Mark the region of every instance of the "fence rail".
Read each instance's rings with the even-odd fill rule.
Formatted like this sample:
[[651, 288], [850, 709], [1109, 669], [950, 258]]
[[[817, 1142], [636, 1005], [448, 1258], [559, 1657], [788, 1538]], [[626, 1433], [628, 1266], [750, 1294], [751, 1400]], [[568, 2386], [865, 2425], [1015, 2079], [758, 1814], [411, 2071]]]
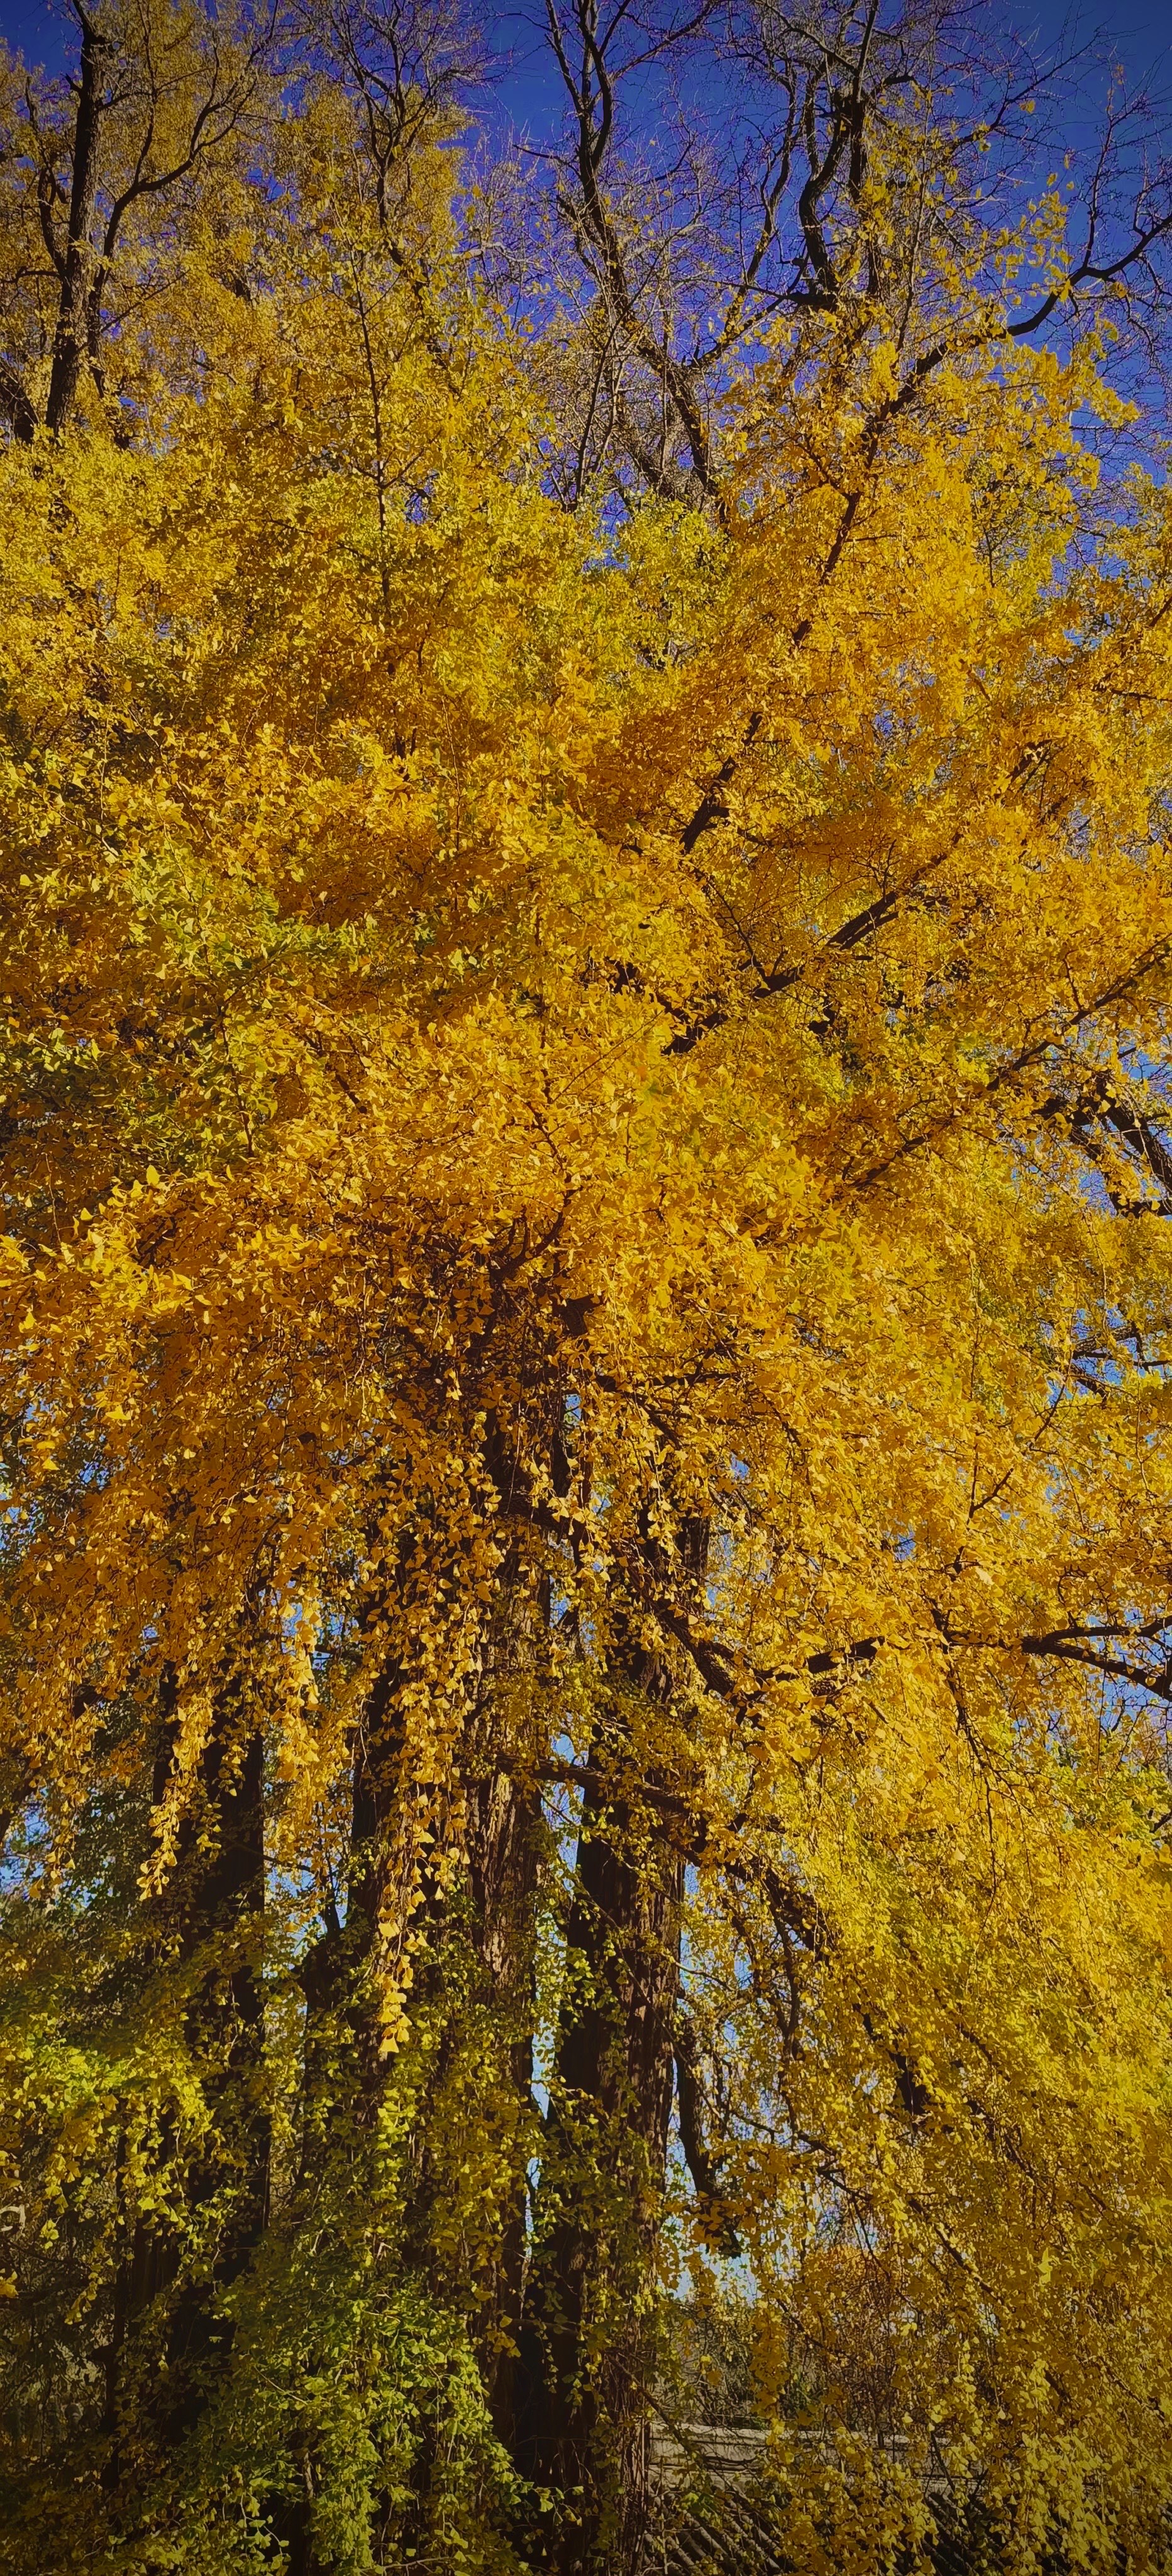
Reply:
[[[658, 2506], [656, 2525], [644, 2556], [645, 2576], [792, 2576], [776, 2532], [768, 2527], [754, 2500], [753, 2489], [766, 2463], [768, 2433], [762, 2428], [687, 2424], [657, 2426], [652, 2438], [652, 2456]], [[931, 2555], [936, 2576], [964, 2576], [969, 2559], [960, 2536], [950, 2531], [948, 2514], [939, 2514]], [[955, 2501], [945, 2479], [939, 2477], [928, 2479], [927, 2498], [939, 2507]], [[899, 2459], [908, 2448], [905, 2439], [893, 2435], [881, 2445], [888, 2458]], [[821, 2437], [810, 2433], [800, 2438], [814, 2445]]]

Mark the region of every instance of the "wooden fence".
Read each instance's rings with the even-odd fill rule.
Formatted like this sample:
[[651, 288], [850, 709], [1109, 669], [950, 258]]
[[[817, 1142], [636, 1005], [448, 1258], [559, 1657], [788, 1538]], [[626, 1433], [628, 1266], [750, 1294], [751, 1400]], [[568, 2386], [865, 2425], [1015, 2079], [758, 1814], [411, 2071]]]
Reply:
[[[793, 2576], [776, 2532], [768, 2528], [754, 2502], [754, 2489], [764, 2464], [768, 2436], [763, 2429], [690, 2424], [656, 2427], [652, 2447], [658, 2507], [656, 2525], [644, 2557], [645, 2576]], [[928, 2480], [928, 2498], [937, 2508], [938, 2536], [930, 2551], [936, 2576], [965, 2576], [972, 2559], [960, 2539], [948, 2532], [950, 2495], [943, 2480]], [[897, 2436], [885, 2447], [896, 2458], [904, 2446]]]

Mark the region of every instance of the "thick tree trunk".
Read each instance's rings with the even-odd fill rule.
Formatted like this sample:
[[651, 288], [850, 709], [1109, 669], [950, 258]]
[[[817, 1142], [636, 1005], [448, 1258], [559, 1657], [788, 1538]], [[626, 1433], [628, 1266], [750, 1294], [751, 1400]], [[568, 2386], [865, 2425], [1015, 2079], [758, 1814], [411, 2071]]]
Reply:
[[672, 2036], [678, 1986], [684, 1860], [664, 1845], [635, 1862], [628, 1856], [630, 1819], [621, 1809], [605, 1813], [588, 1792], [579, 1841], [576, 1892], [567, 1933], [567, 1988], [544, 2151], [524, 2329], [527, 2403], [520, 2455], [527, 2474], [562, 2499], [564, 2508], [549, 2564], [561, 2576], [624, 2576], [635, 2567], [648, 2510], [647, 2401], [656, 2352], [649, 2299], [662, 2216], [672, 2080]]
[[218, 2296], [240, 2277], [261, 2241], [269, 2212], [270, 2117], [262, 2094], [264, 2039], [263, 1933], [264, 1901], [263, 1739], [257, 1730], [246, 1731], [235, 1746], [226, 1727], [213, 1733], [206, 1750], [200, 1779], [217, 1834], [203, 1869], [189, 1927], [189, 1956], [206, 1947], [210, 1964], [189, 2017], [189, 2044], [209, 2067], [205, 2087], [215, 2123], [213, 2150], [193, 2179], [191, 2206], [198, 2213], [223, 2186], [226, 2168], [235, 2176], [230, 2209], [204, 2276], [189, 2281], [179, 2298], [168, 2355], [176, 2383], [175, 2430], [186, 2429], [197, 2419], [230, 2347], [231, 2329], [217, 2311]]
[[89, 304], [94, 258], [92, 235], [99, 174], [99, 141], [103, 112], [103, 59], [109, 48], [89, 14], [81, 12], [82, 39], [73, 148], [68, 240], [59, 258], [60, 293], [46, 409], [46, 426], [55, 433], [65, 428], [75, 404], [80, 374], [92, 339]]
[[[365, 1622], [373, 1673], [356, 1730], [345, 1914], [335, 1910], [300, 1971], [306, 2004], [302, 2158], [298, 2200], [309, 2200], [332, 2170], [345, 2206], [356, 2188], [363, 2196], [362, 2225], [377, 2198], [378, 2126], [388, 2087], [400, 2079], [400, 2059], [384, 2053], [384, 1985], [404, 1896], [401, 1875], [422, 1855], [410, 1918], [412, 1954], [408, 2012], [417, 2032], [430, 2024], [432, 2040], [423, 2092], [403, 2148], [408, 2160], [405, 2219], [396, 2232], [393, 2260], [402, 2273], [433, 2281], [436, 2204], [445, 2145], [434, 2126], [434, 2106], [461, 2042], [459, 1978], [448, 1994], [451, 1943], [477, 1941], [490, 1974], [511, 1975], [511, 1943], [498, 1927], [510, 1909], [516, 1871], [530, 1868], [513, 1783], [494, 1779], [470, 1790], [467, 1821], [472, 1892], [471, 1919], [445, 1883], [442, 1853], [430, 1835], [412, 1852], [432, 1791], [413, 1777], [407, 1712], [418, 1699], [421, 1671], [450, 1604], [472, 1596], [467, 1566], [438, 1525], [419, 1517], [400, 1540], [392, 1587], [371, 1601]], [[292, 2576], [322, 2576], [313, 2538], [313, 2461], [306, 2461], [305, 2491], [280, 2520]], [[411, 2497], [396, 2502], [402, 2546], [427, 2552], [431, 2470], [425, 2444], [413, 2466]], [[502, 2292], [487, 2330], [486, 2380], [509, 2338], [492, 2330], [510, 2298]], [[483, 1647], [467, 1658], [469, 1705], [474, 1707]], [[456, 1760], [461, 1775], [470, 1749], [463, 1739]], [[523, 2243], [523, 2209], [515, 2266]]]
[[672, 2082], [672, 2038], [679, 1974], [684, 1859], [663, 1842], [647, 1848], [624, 1805], [605, 1807], [597, 1787], [585, 1792], [578, 1844], [575, 1892], [566, 1934], [565, 1994], [541, 2167], [523, 2333], [525, 2400], [519, 2455], [526, 2474], [561, 2499], [562, 2511], [548, 2564], [561, 2576], [624, 2576], [636, 2565], [648, 2504], [647, 2395], [655, 2361], [651, 2288], [662, 2213]]
[[[562, 2499], [547, 2563], [556, 2576], [634, 2576], [650, 2513], [649, 2405], [656, 2366], [655, 2271], [664, 2210], [680, 1965], [685, 1859], [654, 1800], [645, 1807], [622, 1793], [623, 1770], [631, 1754], [631, 1695], [665, 1705], [673, 1693], [670, 1672], [633, 1634], [614, 1660], [626, 1686], [594, 1751], [581, 1814], [573, 1900], [567, 1927], [563, 1998], [536, 2208], [523, 2331], [524, 2403], [517, 2453], [524, 2473]], [[708, 1549], [708, 1524], [689, 1517], [682, 1525], [679, 1562], [689, 1594], [703, 1581]], [[660, 1561], [661, 1551], [648, 1538], [648, 1557]]]
[[[263, 2234], [268, 2210], [270, 2123], [263, 2097], [264, 2017], [263, 1963], [264, 1891], [263, 1740], [239, 1694], [249, 1688], [246, 1675], [238, 1689], [233, 1676], [217, 1695], [212, 1728], [201, 1759], [193, 1808], [184, 1821], [174, 1873], [157, 1910], [160, 1955], [182, 1974], [196, 1961], [204, 1965], [184, 2021], [189, 2050], [204, 2072], [205, 2097], [212, 2116], [209, 2144], [187, 2175], [186, 2217], [197, 2225], [230, 2174], [233, 2182], [229, 2209], [202, 2263], [180, 2288], [162, 2340], [151, 2322], [155, 2302], [172, 2288], [185, 2260], [182, 2237], [137, 2220], [127, 2261], [115, 2285], [112, 2331], [106, 2361], [107, 2488], [120, 2484], [126, 2415], [144, 2407], [161, 2437], [170, 2441], [196, 2421], [228, 2349], [230, 2330], [218, 2312], [219, 2295], [241, 2275]], [[156, 1807], [164, 1796], [176, 1739], [171, 1680], [164, 1683], [161, 1733], [153, 1787]]]
[[486, 2391], [495, 2432], [510, 2450], [516, 2442], [519, 2395], [520, 2337], [527, 2243], [524, 2138], [532, 2117], [535, 1918], [542, 1822], [539, 1792], [521, 1789], [511, 1777], [497, 1770], [479, 1783], [471, 1802], [469, 1849], [474, 1934], [501, 2055], [506, 2094], [516, 2123], [515, 2183], [504, 2212], [493, 2293], [480, 2332]]

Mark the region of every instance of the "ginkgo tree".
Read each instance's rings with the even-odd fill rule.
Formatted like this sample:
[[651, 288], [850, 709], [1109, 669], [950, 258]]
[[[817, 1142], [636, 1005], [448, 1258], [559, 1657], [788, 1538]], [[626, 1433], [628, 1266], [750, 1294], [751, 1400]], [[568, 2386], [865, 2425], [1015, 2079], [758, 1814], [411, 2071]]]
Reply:
[[[1171, 2030], [1166, 1709], [1172, 1685], [1167, 1107], [1172, 534], [1160, 478], [1135, 462], [1104, 491], [1098, 450], [1140, 430], [1113, 383], [1110, 292], [1152, 278], [1163, 218], [1082, 253], [1045, 185], [1011, 224], [988, 219], [972, 176], [1005, 105], [973, 135], [930, 86], [945, 17], [756, 22], [784, 111], [765, 235], [725, 266], [719, 364], [689, 358], [687, 294], [639, 303], [652, 207], [611, 164], [615, 33], [555, 23], [578, 157], [543, 217], [550, 297], [506, 296], [490, 184], [453, 150], [466, 35], [452, 14], [341, 11], [235, 30], [190, 12], [82, 9], [73, 99], [6, 71], [3, 650], [5, 1538], [2, 1562], [4, 2553], [12, 2569], [635, 2571], [658, 2517], [653, 2432], [687, 2412], [681, 2320], [740, 2303], [762, 2444], [758, 2523], [796, 2571], [924, 2566], [945, 2537], [976, 2566], [1158, 2569], [1167, 2559]], [[65, 199], [94, 329], [58, 401], [71, 320], [59, 265], [28, 286], [30, 225], [52, 251]], [[658, 346], [663, 438], [645, 439]], [[649, 31], [666, 60], [700, 22]]]

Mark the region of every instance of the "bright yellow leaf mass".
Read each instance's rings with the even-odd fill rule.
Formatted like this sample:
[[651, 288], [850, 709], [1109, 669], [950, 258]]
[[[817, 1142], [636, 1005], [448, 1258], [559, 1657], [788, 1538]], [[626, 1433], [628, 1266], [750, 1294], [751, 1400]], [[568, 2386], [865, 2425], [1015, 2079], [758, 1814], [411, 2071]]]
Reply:
[[1172, 1175], [1166, 1043], [1172, 984], [1172, 527], [1127, 374], [1130, 259], [1105, 286], [1045, 172], [1001, 214], [978, 194], [1010, 109], [966, 134], [948, 12], [770, 17], [710, 77], [755, 79], [774, 137], [748, 252], [702, 251], [611, 136], [633, 20], [550, 10], [573, 146], [552, 191], [481, 154], [464, 110], [471, 38], [451, 13], [356, 7], [238, 28], [173, 0], [77, 0], [72, 91], [3, 65], [2, 686], [4, 1470], [0, 2176], [3, 2566], [30, 2573], [631, 2575], [687, 2494], [655, 2499], [655, 2461], [722, 2406], [757, 2429], [754, 2522], [795, 2576], [922, 2569], [1149, 2571], [1166, 2566], [1172, 2494], [1172, 1888], [1166, 1714], [1172, 1683]]

